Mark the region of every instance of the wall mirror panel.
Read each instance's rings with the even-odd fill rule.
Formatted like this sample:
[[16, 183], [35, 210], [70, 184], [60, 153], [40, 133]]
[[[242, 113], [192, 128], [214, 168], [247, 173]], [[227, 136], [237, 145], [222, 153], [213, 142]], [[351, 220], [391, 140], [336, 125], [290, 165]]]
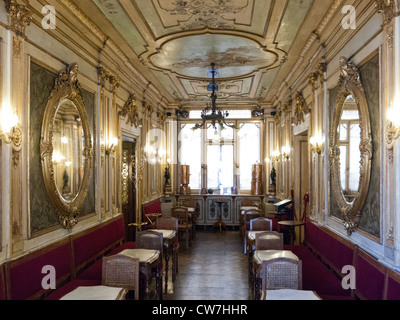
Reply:
[[44, 180], [48, 194], [57, 212], [60, 222], [65, 229], [72, 230], [78, 221], [78, 217], [82, 210], [89, 187], [93, 159], [92, 150], [92, 141], [88, 116], [87, 116], [80, 86], [77, 79], [78, 73], [78, 64], [72, 64], [64, 71], [58, 77], [48, 100], [43, 120], [40, 150]]
[[343, 57], [340, 59], [341, 67], [341, 73], [339, 83], [339, 90], [336, 102], [330, 136], [330, 159], [332, 188], [334, 192], [334, 196], [337, 206], [343, 217], [345, 228], [350, 236], [357, 227], [367, 198], [369, 188], [371, 171], [372, 145], [369, 110], [364, 90], [357, 67], [350, 61]]
[[52, 144], [54, 148], [52, 159], [53, 161], [55, 183], [58, 192], [65, 202], [71, 203], [77, 196], [82, 186], [84, 169], [83, 153], [84, 149], [84, 135], [81, 118], [78, 110], [73, 101], [66, 99], [61, 102], [54, 119], [54, 131]]

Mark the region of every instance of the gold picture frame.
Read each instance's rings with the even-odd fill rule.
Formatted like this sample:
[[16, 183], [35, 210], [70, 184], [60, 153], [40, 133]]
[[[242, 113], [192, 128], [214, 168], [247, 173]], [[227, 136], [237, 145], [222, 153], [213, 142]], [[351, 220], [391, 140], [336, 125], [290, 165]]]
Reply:
[[[332, 188], [336, 201], [338, 207], [343, 216], [344, 221], [344, 226], [349, 236], [354, 232], [358, 225], [368, 194], [370, 182], [371, 170], [371, 163], [373, 152], [373, 148], [371, 134], [371, 128], [369, 111], [365, 93], [357, 67], [349, 60], [344, 57], [340, 58], [341, 72], [339, 83], [339, 90], [334, 113], [332, 126], [330, 132], [330, 163]], [[346, 199], [341, 186], [340, 165], [340, 136], [339, 127], [343, 110], [344, 104], [349, 95], [353, 97], [358, 109], [360, 120], [360, 129], [361, 133], [360, 142], [360, 152], [361, 156], [360, 163], [359, 190], [354, 194], [354, 199], [351, 203]]]
[[[88, 192], [93, 162], [93, 151], [89, 120], [87, 115], [83, 98], [78, 78], [78, 65], [73, 63], [60, 73], [58, 78], [56, 79], [54, 87], [48, 99], [44, 115], [41, 136], [40, 150], [41, 154], [42, 170], [44, 178], [44, 182], [49, 196], [54, 206], [59, 218], [61, 225], [66, 229], [71, 231], [78, 221], [78, 217], [82, 210]], [[55, 177], [54, 156], [55, 149], [53, 143], [53, 138], [55, 130], [55, 123], [57, 111], [66, 100], [75, 106], [79, 115], [79, 120], [83, 133], [81, 158], [83, 171], [82, 177], [79, 188], [73, 198], [69, 202], [62, 196], [59, 189], [56, 184]]]

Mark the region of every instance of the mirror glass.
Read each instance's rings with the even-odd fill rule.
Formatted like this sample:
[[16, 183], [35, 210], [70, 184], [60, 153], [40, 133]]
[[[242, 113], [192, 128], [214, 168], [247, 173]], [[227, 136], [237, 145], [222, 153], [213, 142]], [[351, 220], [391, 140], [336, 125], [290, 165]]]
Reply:
[[360, 184], [361, 152], [360, 153], [361, 133], [361, 129], [360, 116], [357, 104], [353, 96], [349, 94], [345, 99], [340, 120], [338, 131], [340, 139], [340, 155], [339, 164], [341, 189], [346, 200], [349, 204], [353, 203], [358, 193]]
[[72, 202], [77, 196], [80, 190], [82, 184], [84, 172], [84, 160], [83, 151], [85, 147], [84, 142], [84, 133], [81, 118], [78, 110], [73, 101], [66, 99], [60, 103], [55, 116], [54, 122], [53, 141], [53, 154], [52, 159], [54, 171], [54, 178], [57, 189], [62, 198], [67, 202]]

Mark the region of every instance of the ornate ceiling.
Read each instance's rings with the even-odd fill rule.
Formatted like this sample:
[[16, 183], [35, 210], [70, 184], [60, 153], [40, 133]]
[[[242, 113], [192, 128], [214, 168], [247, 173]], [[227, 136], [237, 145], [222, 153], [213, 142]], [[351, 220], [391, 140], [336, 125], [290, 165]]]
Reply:
[[169, 95], [168, 100], [187, 106], [204, 106], [204, 102], [209, 100], [207, 89], [209, 82], [208, 73], [211, 63], [215, 62], [219, 72], [218, 82], [219, 86], [218, 100], [233, 106], [251, 106], [271, 101], [277, 89], [290, 71], [309, 37], [321, 21], [332, 3], [332, 0], [198, 0], [94, 0], [90, 1], [72, 0], [76, 5], [114, 41], [129, 58], [140, 63], [145, 76], [161, 91]]

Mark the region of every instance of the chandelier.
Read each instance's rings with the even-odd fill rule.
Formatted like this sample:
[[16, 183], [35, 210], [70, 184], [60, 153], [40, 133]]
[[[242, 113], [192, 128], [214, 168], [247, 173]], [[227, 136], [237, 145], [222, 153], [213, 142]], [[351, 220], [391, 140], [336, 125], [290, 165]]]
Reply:
[[212, 63], [210, 71], [212, 78], [212, 82], [208, 86], [208, 91], [212, 92], [211, 97], [210, 95], [211, 101], [211, 107], [209, 103], [207, 106], [201, 113], [202, 123], [200, 124], [196, 124], [193, 130], [199, 129], [203, 127], [206, 122], [210, 122], [215, 130], [218, 123], [223, 130], [224, 129], [224, 125], [233, 129], [237, 128], [233, 125], [226, 123], [226, 119], [229, 115], [229, 112], [219, 110], [216, 105], [218, 86], [215, 81], [215, 78], [218, 77], [218, 72], [215, 68], [215, 63]]

